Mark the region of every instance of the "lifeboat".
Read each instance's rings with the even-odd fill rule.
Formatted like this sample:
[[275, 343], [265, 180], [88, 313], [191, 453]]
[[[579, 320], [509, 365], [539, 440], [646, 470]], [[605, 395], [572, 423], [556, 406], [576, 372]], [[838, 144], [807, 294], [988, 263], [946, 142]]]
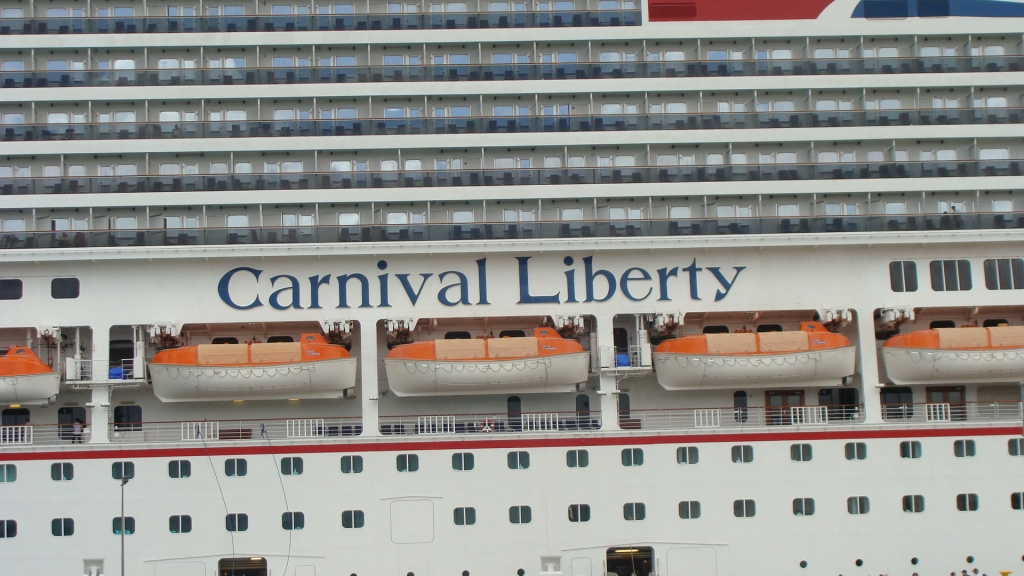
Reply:
[[21, 346], [10, 346], [0, 358], [0, 403], [30, 403], [45, 402], [59, 392], [60, 375], [37, 357], [30, 348]]
[[182, 347], [158, 352], [150, 362], [149, 368], [155, 395], [165, 402], [228, 400], [243, 399], [338, 398], [355, 385], [357, 359], [351, 357], [344, 347], [328, 343], [320, 334], [302, 334], [299, 342], [279, 343], [214, 344]]
[[385, 367], [390, 389], [398, 396], [417, 396], [504, 393], [568, 392], [575, 390], [576, 385], [588, 379], [589, 355], [577, 341], [564, 339], [551, 328], [535, 328], [533, 337], [516, 337], [477, 339], [432, 340], [396, 346], [388, 354], [385, 360]]
[[689, 390], [719, 388], [775, 387], [781, 385], [816, 386], [836, 386], [855, 372], [855, 348], [845, 336], [832, 333], [816, 322], [803, 322], [798, 331], [693, 335], [664, 341], [655, 348], [653, 359], [659, 384], [670, 390]]
[[1024, 379], [1024, 326], [1004, 326], [988, 328], [943, 328], [913, 331], [891, 337], [884, 342], [882, 350], [883, 362], [889, 379], [900, 385], [919, 384], [988, 383], [1018, 382]]

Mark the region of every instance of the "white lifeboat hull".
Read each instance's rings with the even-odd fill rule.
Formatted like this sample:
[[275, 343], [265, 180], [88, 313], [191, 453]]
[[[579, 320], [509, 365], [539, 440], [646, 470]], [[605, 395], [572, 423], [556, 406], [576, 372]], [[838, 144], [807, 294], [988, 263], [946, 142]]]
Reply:
[[21, 403], [45, 403], [59, 392], [60, 381], [58, 372], [12, 376], [0, 376], [0, 404]]
[[702, 355], [655, 353], [653, 359], [658, 381], [661, 386], [669, 390], [689, 390], [730, 388], [767, 388], [781, 386], [837, 386], [855, 371], [855, 346], [833, 349], [744, 356]]
[[336, 398], [344, 395], [344, 391], [355, 386], [357, 358], [343, 358], [332, 360], [261, 366], [203, 366], [162, 364], [158, 365], [150, 364], [149, 368], [155, 395], [164, 402], [208, 401], [221, 400], [250, 399], [254, 400], [300, 398]]
[[398, 396], [415, 396], [565, 392], [575, 391], [576, 385], [586, 381], [589, 376], [589, 352], [551, 356], [545, 356], [516, 359], [502, 359], [467, 361], [450, 361], [399, 359], [385, 359], [385, 367], [390, 389]]
[[888, 378], [894, 383], [900, 385], [925, 384], [997, 383], [1018, 382], [1024, 379], [1024, 348], [995, 350], [984, 350], [926, 349], [885, 347], [883, 351], [883, 361]]

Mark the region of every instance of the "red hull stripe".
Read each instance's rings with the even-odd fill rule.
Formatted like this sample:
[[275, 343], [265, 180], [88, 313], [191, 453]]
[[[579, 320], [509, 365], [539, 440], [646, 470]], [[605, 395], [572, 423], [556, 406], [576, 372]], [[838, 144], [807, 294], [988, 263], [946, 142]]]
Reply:
[[649, 21], [655, 22], [698, 21], [741, 21], [808, 19], [816, 19], [834, 0], [805, 0], [794, 2], [776, 2], [761, 0], [649, 0], [648, 5]]
[[[218, 440], [208, 444], [210, 455], [224, 456], [257, 455], [273, 453], [281, 455], [296, 454], [378, 452], [402, 452], [432, 450], [506, 449], [565, 447], [624, 446], [741, 442], [836, 440], [989, 436], [1021, 436], [1021, 427], [890, 430], [736, 433], [683, 435], [580, 437], [567, 437], [536, 439], [498, 438], [491, 440], [477, 439], [484, 434], [472, 434], [473, 439], [457, 440], [419, 440], [315, 444], [297, 445], [293, 444], [268, 446], [264, 444], [253, 446], [220, 446]], [[63, 460], [195, 457], [205, 456], [208, 452], [201, 446], [166, 448], [82, 449], [39, 452], [0, 453], [0, 461]]]

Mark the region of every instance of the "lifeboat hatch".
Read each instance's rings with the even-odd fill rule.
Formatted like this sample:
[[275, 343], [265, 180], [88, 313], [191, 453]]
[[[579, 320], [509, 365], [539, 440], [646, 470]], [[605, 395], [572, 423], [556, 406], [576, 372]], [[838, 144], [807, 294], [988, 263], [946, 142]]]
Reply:
[[654, 574], [654, 548], [649, 546], [621, 546], [608, 549], [606, 553], [606, 573], [610, 576], [650, 576]]

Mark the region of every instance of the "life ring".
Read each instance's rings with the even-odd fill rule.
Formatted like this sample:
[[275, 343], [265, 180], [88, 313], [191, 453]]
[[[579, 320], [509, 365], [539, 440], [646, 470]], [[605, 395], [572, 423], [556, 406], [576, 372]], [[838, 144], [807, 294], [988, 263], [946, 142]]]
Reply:
[[485, 433], [489, 433], [494, 431], [494, 424], [492, 420], [488, 419], [485, 419], [479, 422], [479, 430]]

